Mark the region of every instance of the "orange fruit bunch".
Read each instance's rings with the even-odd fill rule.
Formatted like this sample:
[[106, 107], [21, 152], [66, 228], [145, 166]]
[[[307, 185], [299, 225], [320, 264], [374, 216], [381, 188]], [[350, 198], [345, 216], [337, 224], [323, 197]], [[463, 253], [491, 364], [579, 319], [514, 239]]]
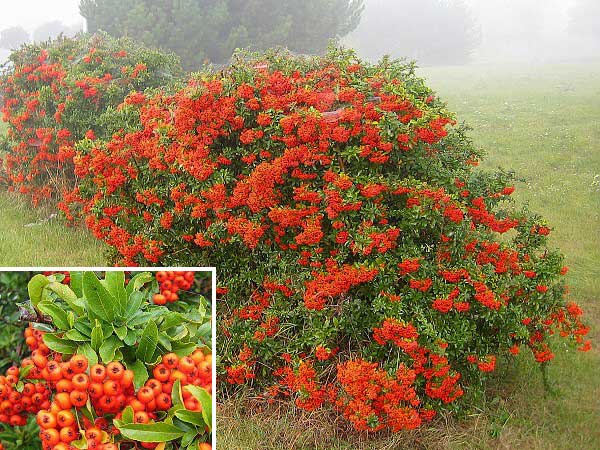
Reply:
[[195, 273], [192, 271], [183, 272], [175, 271], [158, 271], [155, 276], [160, 286], [160, 293], [154, 294], [153, 301], [155, 305], [165, 305], [168, 303], [173, 303], [179, 300], [179, 291], [185, 291], [191, 288], [195, 279]]

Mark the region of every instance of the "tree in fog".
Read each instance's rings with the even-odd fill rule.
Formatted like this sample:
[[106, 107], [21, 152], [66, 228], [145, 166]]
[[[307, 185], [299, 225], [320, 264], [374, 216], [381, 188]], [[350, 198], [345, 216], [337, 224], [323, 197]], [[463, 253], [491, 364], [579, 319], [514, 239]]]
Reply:
[[597, 0], [578, 0], [577, 2], [570, 11], [571, 19], [568, 30], [575, 34], [588, 37], [591, 37], [600, 42], [600, 2]]
[[56, 38], [61, 34], [69, 36], [75, 35], [77, 32], [82, 31], [82, 27], [80, 25], [76, 25], [70, 26], [65, 24], [58, 20], [48, 22], [44, 23], [34, 30], [33, 35], [33, 40], [36, 42], [41, 42]]
[[468, 61], [472, 53], [477, 47], [481, 40], [479, 27], [465, 4], [460, 0], [368, 0], [360, 25], [344, 42], [358, 49], [360, 54], [370, 59], [377, 59], [385, 54], [413, 59], [422, 65], [447, 64], [459, 64]]
[[148, 45], [172, 50], [181, 56], [188, 68], [198, 67], [204, 61], [219, 63], [227, 61], [235, 48], [249, 48], [259, 50], [281, 45], [300, 53], [318, 53], [325, 49], [330, 39], [344, 36], [355, 28], [359, 23], [363, 0], [170, 0], [81, 0], [80, 11], [87, 21], [89, 32], [103, 30], [115, 36], [127, 36], [138, 39]]
[[0, 32], [0, 48], [9, 49], [14, 49], [19, 47], [22, 45], [30, 42], [30, 38], [29, 34], [22, 26], [16, 26], [5, 29]]

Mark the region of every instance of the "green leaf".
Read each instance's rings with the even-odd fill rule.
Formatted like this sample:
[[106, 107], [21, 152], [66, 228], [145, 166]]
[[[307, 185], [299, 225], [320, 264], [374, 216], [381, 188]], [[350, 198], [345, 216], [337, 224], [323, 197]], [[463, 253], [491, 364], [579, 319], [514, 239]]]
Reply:
[[89, 340], [89, 336], [86, 336], [82, 334], [82, 333], [75, 329], [71, 329], [65, 333], [65, 337], [73, 341], [80, 342], [88, 342]]
[[113, 335], [104, 341], [99, 348], [98, 352], [103, 363], [108, 363], [114, 360], [116, 350], [124, 345], [117, 337]]
[[133, 346], [134, 344], [137, 340], [137, 333], [133, 330], [128, 330], [127, 334], [124, 340], [123, 340], [126, 345], [129, 346]]
[[138, 345], [137, 353], [137, 358], [142, 361], [149, 363], [152, 362], [152, 359], [155, 352], [158, 339], [158, 331], [156, 323], [152, 320], [150, 320], [147, 325], [143, 332]]
[[198, 346], [194, 343], [185, 343], [173, 342], [172, 346], [172, 350], [175, 354], [181, 358], [182, 357], [187, 356], [194, 351], [197, 347]]
[[149, 378], [148, 370], [142, 361], [138, 360], [132, 363], [126, 363], [127, 368], [134, 373], [134, 385], [136, 390], [142, 387]]
[[96, 352], [97, 351], [94, 351], [90, 345], [86, 343], [87, 344], [80, 345], [77, 351], [77, 353], [78, 353], [84, 356], [88, 359], [89, 365], [92, 366], [98, 363], [98, 356]]
[[61, 283], [55, 282], [51, 282], [46, 288], [54, 293], [68, 304], [74, 312], [80, 315], [84, 315], [84, 310], [82, 302], [78, 298], [76, 294], [67, 286]]
[[78, 345], [71, 341], [66, 339], [61, 338], [55, 335], [56, 334], [46, 333], [43, 337], [45, 344], [52, 350], [65, 355], [70, 355], [74, 354], [78, 347]]
[[33, 365], [29, 365], [25, 367], [21, 367], [19, 370], [19, 378], [21, 379], [25, 379], [34, 366]]
[[128, 330], [126, 325], [124, 325], [118, 328], [113, 326], [115, 333], [119, 339], [123, 340], [127, 336], [127, 332]]
[[117, 299], [119, 306], [119, 316], [123, 316], [125, 311], [128, 297], [125, 287], [125, 275], [123, 271], [107, 271], [105, 275], [105, 285], [110, 293]]
[[197, 431], [195, 430], [190, 430], [185, 433], [181, 440], [181, 447], [183, 448], [187, 446], [193, 442], [197, 435]]
[[149, 321], [152, 317], [152, 315], [146, 312], [143, 312], [138, 310], [133, 316], [127, 319], [127, 326], [130, 328], [136, 327], [142, 325], [143, 325]]
[[173, 383], [172, 392], [172, 403], [174, 407], [179, 406], [183, 407], [184, 403], [183, 404], [183, 399], [181, 391], [181, 384], [179, 379], [178, 379]]
[[184, 432], [175, 426], [165, 423], [154, 423], [152, 424], [123, 424], [118, 428], [123, 436], [129, 439], [144, 442], [152, 442], [156, 443], [173, 441], [183, 436]]
[[163, 319], [160, 325], [160, 331], [166, 331], [171, 328], [182, 324], [188, 322], [185, 316], [179, 313], [170, 311], [163, 316]]
[[159, 333], [158, 338], [158, 344], [163, 352], [170, 352], [172, 349], [171, 340], [169, 336], [165, 333]]
[[84, 335], [89, 337], [91, 336], [92, 328], [87, 318], [80, 318], [76, 319], [73, 327]]
[[202, 427], [206, 426], [206, 425], [203, 412], [190, 411], [186, 409], [180, 409], [175, 412], [175, 416], [181, 420], [187, 423]]
[[128, 406], [123, 410], [122, 415], [122, 423], [127, 424], [135, 423], [134, 422], [134, 411], [132, 407]]
[[84, 296], [88, 305], [87, 309], [89, 317], [96, 316], [107, 322], [112, 323], [116, 317], [119, 307], [118, 302], [114, 297], [100, 282], [93, 272], [85, 272], [83, 276], [83, 286]]
[[71, 272], [70, 273], [70, 286], [73, 291], [74, 291], [78, 298], [83, 297], [82, 279], [83, 273], [84, 272], [78, 271], [73, 271]]
[[155, 277], [149, 272], [142, 272], [137, 274], [131, 279], [126, 288], [127, 296], [130, 296], [134, 291], [139, 291], [142, 286], [152, 281]]
[[143, 302], [145, 297], [143, 293], [138, 291], [135, 291], [130, 294], [126, 307], [125, 316], [127, 320], [132, 318], [136, 312], [138, 312]]
[[29, 281], [28, 286], [28, 292], [30, 300], [33, 306], [36, 307], [41, 300], [44, 289], [50, 282], [46, 276], [39, 274], [37, 274]]
[[102, 328], [98, 322], [95, 327], [92, 329], [91, 336], [91, 347], [93, 350], [98, 351], [104, 340], [104, 334]]
[[55, 304], [47, 301], [42, 302], [38, 303], [37, 308], [43, 313], [51, 317], [53, 323], [58, 329], [63, 330], [68, 330], [70, 326], [66, 312], [62, 308]]
[[202, 415], [206, 423], [210, 430], [212, 430], [212, 398], [210, 394], [204, 389], [193, 385], [189, 385], [184, 388], [193, 395], [200, 403], [202, 407]]

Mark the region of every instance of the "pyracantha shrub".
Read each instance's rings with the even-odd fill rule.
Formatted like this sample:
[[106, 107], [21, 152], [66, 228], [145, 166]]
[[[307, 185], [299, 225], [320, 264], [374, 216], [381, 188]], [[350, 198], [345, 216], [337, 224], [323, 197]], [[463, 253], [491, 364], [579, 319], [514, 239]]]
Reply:
[[[152, 299], [159, 287], [152, 274], [146, 272], [135, 274], [127, 283], [123, 272], [107, 272], [105, 279], [99, 280], [93, 272], [70, 272], [71, 285], [64, 284], [64, 274], [35, 275], [28, 284], [30, 301], [22, 304], [30, 323], [24, 334], [30, 354], [0, 377], [0, 422], [19, 429], [16, 435], [31, 427], [27, 418], [35, 415], [42, 450], [96, 449], [105, 450], [148, 448], [202, 450], [210, 449], [212, 422], [212, 367], [210, 310], [208, 301], [194, 288], [182, 294], [177, 306], [182, 312], [153, 304]], [[3, 440], [10, 436], [8, 432], [0, 436]]]
[[223, 386], [245, 385], [268, 398], [287, 395], [307, 411], [331, 404], [360, 430], [411, 429], [434, 417], [439, 410], [460, 408], [467, 392], [477, 392], [499, 358], [527, 347], [542, 364], [553, 357], [546, 338], [557, 331], [584, 351], [589, 348], [580, 308], [566, 299], [563, 256], [547, 247], [548, 225], [539, 217], [516, 207], [511, 200], [513, 178], [509, 173], [475, 170], [482, 156], [443, 104], [415, 73], [413, 65], [385, 59], [375, 66], [363, 63], [350, 52], [333, 49], [323, 58], [303, 59], [284, 54], [238, 55], [230, 67], [218, 73], [204, 72], [191, 78], [186, 87], [175, 93], [126, 99], [120, 110], [124, 127], [109, 140], [86, 140], [77, 144], [76, 173], [82, 180], [72, 204], [95, 235], [113, 247], [115, 261], [122, 264], [215, 265], [219, 271], [219, 373]]
[[102, 33], [69, 38], [62, 37], [52, 41], [25, 46], [12, 53], [0, 79], [0, 97], [2, 101], [2, 119], [9, 124], [7, 135], [0, 143], [0, 149], [6, 153], [4, 164], [5, 179], [10, 189], [30, 195], [35, 203], [51, 197], [60, 198], [63, 192], [71, 190], [75, 185], [73, 170], [74, 142], [105, 136], [109, 129], [102, 114], [118, 106], [128, 94], [167, 84], [180, 75], [182, 70], [177, 57], [146, 48], [126, 39], [114, 39]]

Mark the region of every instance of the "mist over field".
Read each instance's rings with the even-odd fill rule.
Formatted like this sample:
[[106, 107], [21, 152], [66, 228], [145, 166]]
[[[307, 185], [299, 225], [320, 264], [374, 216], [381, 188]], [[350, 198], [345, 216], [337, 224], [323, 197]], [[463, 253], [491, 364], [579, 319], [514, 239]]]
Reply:
[[[358, 28], [340, 39], [344, 45], [353, 47], [365, 58], [375, 60], [386, 54], [414, 59], [422, 66], [454, 65], [472, 63], [531, 63], [566, 62], [596, 60], [600, 58], [600, 3], [595, 0], [364, 0], [365, 7]], [[0, 31], [12, 31], [0, 40], [0, 60], [5, 60], [14, 44], [24, 40], [39, 41], [63, 33], [71, 35], [85, 28], [85, 20], [79, 13], [79, 0], [25, 0], [4, 2], [0, 19]], [[14, 36], [15, 28], [22, 28], [28, 34], [24, 37]], [[265, 26], [264, 35], [271, 31], [271, 26]]]

